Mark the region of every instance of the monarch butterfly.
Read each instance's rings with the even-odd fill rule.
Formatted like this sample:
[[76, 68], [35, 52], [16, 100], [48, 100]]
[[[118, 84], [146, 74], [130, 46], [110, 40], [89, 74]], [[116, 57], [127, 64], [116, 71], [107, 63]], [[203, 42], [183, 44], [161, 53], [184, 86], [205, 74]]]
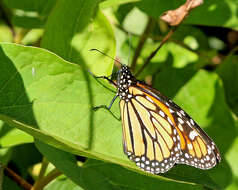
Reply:
[[99, 77], [107, 80], [116, 86], [117, 90], [117, 94], [113, 99], [108, 109], [110, 109], [115, 99], [119, 96], [120, 100], [119, 104], [122, 122], [123, 142], [124, 153], [143, 170], [155, 174], [167, 172], [170, 169], [176, 164], [184, 164], [196, 167], [202, 169], [209, 169], [213, 167], [221, 161], [219, 150], [213, 141], [198, 125], [188, 114], [172, 101], [153, 88], [136, 79], [132, 74], [129, 67], [120, 63], [122, 66], [117, 75], [117, 81], [115, 82], [107, 77]]

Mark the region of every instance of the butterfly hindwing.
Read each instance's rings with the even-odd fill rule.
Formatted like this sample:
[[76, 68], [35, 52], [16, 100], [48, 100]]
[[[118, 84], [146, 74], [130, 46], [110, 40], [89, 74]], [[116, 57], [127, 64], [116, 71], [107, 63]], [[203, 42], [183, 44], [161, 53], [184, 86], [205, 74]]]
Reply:
[[132, 96], [128, 102], [121, 100], [120, 103], [120, 107], [122, 119], [123, 131], [124, 151], [128, 156], [132, 160], [140, 167], [146, 171], [154, 173], [163, 173], [169, 170], [173, 166], [180, 155], [179, 142], [179, 137], [177, 132], [172, 125], [172, 124], [168, 117], [159, 106], [152, 101], [144, 92], [135, 87], [130, 87], [129, 92]]
[[174, 108], [174, 112], [173, 114], [181, 134], [182, 134], [181, 143], [181, 151], [182, 153], [180, 157], [177, 161], [177, 163], [190, 165], [201, 169], [208, 169], [215, 166], [220, 160], [221, 160], [219, 151], [212, 139], [209, 137], [207, 135], [190, 116], [185, 112], [182, 109], [178, 108], [179, 109]]

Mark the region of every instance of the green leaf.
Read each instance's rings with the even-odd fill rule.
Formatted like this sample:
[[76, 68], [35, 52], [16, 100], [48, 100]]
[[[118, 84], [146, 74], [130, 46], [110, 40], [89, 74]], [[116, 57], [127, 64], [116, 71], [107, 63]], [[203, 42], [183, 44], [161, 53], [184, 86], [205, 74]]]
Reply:
[[185, 2], [181, 0], [172, 0], [168, 1], [162, 0], [143, 0], [134, 4], [148, 15], [156, 18], [160, 16], [166, 11], [170, 9], [174, 9], [183, 4]]
[[115, 6], [126, 4], [141, 1], [139, 0], [107, 0], [103, 1], [101, 4], [100, 2], [100, 7], [101, 9], [105, 9], [110, 7]]
[[74, 183], [69, 179], [65, 176], [60, 176], [50, 183], [45, 187], [44, 186], [44, 190], [68, 190], [66, 189], [73, 190], [84, 190], [84, 189]]
[[83, 66], [88, 66], [93, 73], [98, 74], [110, 74], [112, 69], [112, 60], [109, 59], [102, 55], [97, 52], [92, 52], [88, 50], [95, 48], [100, 50], [109, 55], [113, 56], [115, 52], [115, 41], [113, 32], [110, 24], [104, 15], [99, 11], [97, 11], [99, 0], [91, 0], [87, 1], [81, 0], [77, 1], [71, 0], [60, 0], [59, 2], [50, 16], [47, 22], [45, 32], [43, 37], [41, 46], [55, 53], [65, 59], [72, 62], [78, 63]]
[[[11, 162], [14, 166], [18, 172], [18, 173], [21, 177], [25, 178], [29, 175], [28, 170], [30, 168], [35, 164], [41, 162], [42, 160], [42, 156], [36, 148], [33, 143], [27, 143], [29, 144], [24, 144], [17, 146], [13, 147], [12, 150], [11, 158]], [[19, 159], [20, 158], [22, 159]]]
[[28, 135], [28, 134], [22, 131], [12, 127], [8, 125], [1, 121], [0, 122], [0, 147], [6, 148], [7, 147], [18, 145], [24, 143], [28, 143], [33, 142], [33, 140], [32, 136]]
[[[190, 189], [192, 188], [197, 189], [201, 189], [201, 185], [195, 185], [179, 183], [174, 181], [169, 181], [164, 178], [156, 178], [156, 176], [147, 176], [132, 172], [122, 167], [117, 165], [94, 160], [90, 160], [81, 166], [78, 166], [74, 156], [70, 154], [54, 148], [39, 141], [36, 141], [36, 146], [47, 159], [52, 163], [62, 172], [73, 181], [85, 189], [92, 190], [96, 189], [99, 187], [104, 190], [119, 189], [147, 189], [149, 190], [158, 187], [170, 189], [174, 188], [181, 189]], [[140, 181], [142, 183], [137, 183]]]
[[0, 165], [7, 165], [7, 164], [11, 158], [12, 153], [12, 149], [10, 148], [0, 148]]
[[[120, 166], [95, 160], [88, 160], [83, 166], [81, 173], [81, 178], [87, 185], [87, 189], [95, 189], [100, 186], [104, 189], [126, 189], [131, 190], [144, 189], [151, 190], [156, 189], [159, 187], [162, 189], [202, 189], [201, 185], [179, 183], [175, 181], [168, 181], [162, 178], [159, 179], [154, 176], [147, 176], [136, 173], [128, 170]], [[93, 179], [97, 179], [94, 183], [90, 183]]]
[[83, 183], [81, 180], [81, 166], [79, 166], [77, 165], [77, 161], [75, 156], [67, 152], [65, 152], [63, 151], [50, 146], [38, 140], [36, 140], [35, 144], [38, 149], [46, 158], [49, 161], [53, 164], [54, 164], [57, 169], [63, 173], [68, 177], [75, 183], [79, 185], [79, 186], [83, 184]]
[[[79, 66], [65, 61], [53, 54], [41, 49], [9, 44], [2, 44], [0, 51], [1, 62], [6, 64], [1, 64], [2, 78], [1, 90], [0, 113], [0, 118], [7, 123], [24, 131], [39, 139], [43, 142], [67, 151], [73, 153], [88, 157], [95, 158], [119, 164], [149, 176], [153, 176], [143, 172], [131, 162], [127, 159], [122, 150], [121, 123], [114, 118], [107, 110], [101, 109], [97, 111], [92, 111], [92, 106], [108, 103], [114, 94], [104, 87], [109, 87], [105, 82], [102, 87], [102, 81], [98, 81], [93, 78]], [[206, 180], [200, 180], [204, 174], [196, 173], [196, 175], [187, 174], [187, 181], [194, 183], [209, 185]], [[113, 106], [112, 111], [114, 114], [119, 115], [118, 106]], [[215, 187], [211, 180], [210, 186]], [[172, 169], [171, 173], [173, 177], [175, 176]], [[159, 179], [164, 177], [156, 176]], [[184, 180], [180, 177], [179, 181]], [[34, 72], [31, 71], [34, 67]], [[186, 175], [182, 174], [183, 178]]]
[[[0, 73], [0, 85], [1, 89], [0, 96], [0, 118], [7, 123], [24, 131], [45, 142], [75, 153], [91, 157], [97, 157], [104, 160], [109, 160], [119, 162], [124, 161], [128, 164], [127, 158], [122, 154], [121, 139], [121, 126], [119, 121], [115, 120], [113, 116], [106, 110], [102, 109], [95, 112], [92, 110], [93, 106], [104, 104], [109, 104], [114, 94], [106, 89], [86, 71], [79, 66], [65, 61], [50, 52], [41, 49], [10, 44], [1, 44], [0, 53], [0, 60], [1, 64]], [[117, 105], [111, 109], [115, 114], [119, 114]], [[115, 124], [111, 128], [111, 123]], [[108, 88], [109, 86], [105, 83]]]
[[199, 7], [191, 11], [191, 13], [185, 23], [190, 24], [202, 25], [211, 26], [221, 26], [229, 28], [236, 30], [238, 29], [237, 22], [237, 5], [238, 1], [236, 0], [226, 0], [222, 1], [218, 0], [213, 1], [207, 0], [209, 1], [204, 1], [204, 4], [203, 4]]
[[21, 186], [20, 188], [19, 185], [17, 183], [8, 177], [6, 176], [4, 176], [3, 181], [2, 187], [0, 186], [2, 189], [17, 190], [22, 190]]
[[226, 98], [229, 105], [237, 116], [238, 116], [238, 88], [237, 83], [238, 85], [238, 56], [234, 55], [229, 55], [231, 56], [227, 56], [226, 58], [218, 69], [217, 71], [219, 75], [222, 79], [223, 81], [226, 94]]
[[[187, 18], [184, 23], [191, 24], [203, 25], [212, 26], [219, 26], [228, 27], [237, 30], [237, 15], [236, 10], [238, 1], [236, 0], [222, 0], [224, 1], [216, 0], [206, 0], [208, 1], [203, 1], [204, 3], [200, 6], [193, 10], [191, 12]], [[162, 15], [165, 11], [178, 8], [181, 5], [185, 3], [185, 1], [181, 0], [173, 0], [169, 1], [163, 0], [142, 0], [142, 1], [135, 3], [138, 7], [139, 8], [147, 14], [156, 18], [157, 18]]]
[[13, 40], [12, 33], [10, 29], [7, 25], [3, 24], [0, 20], [0, 42], [12, 42]]
[[[142, 35], [146, 27], [148, 20], [148, 16], [138, 9], [137, 8], [133, 8], [126, 17], [123, 21], [123, 27], [126, 31], [131, 32], [134, 34], [141, 35]], [[119, 8], [119, 13], [121, 12]], [[137, 21], [139, 20], [140, 22]]]
[[[228, 164], [224, 157], [225, 157], [226, 153], [230, 148], [235, 137], [236, 137], [235, 122], [225, 100], [223, 87], [219, 78], [215, 73], [208, 72], [201, 70], [197, 72], [193, 65], [189, 65], [184, 68], [174, 68], [166, 67], [158, 76], [155, 81], [155, 84], [158, 84], [158, 89], [164, 94], [171, 98], [180, 106], [201, 126], [216, 143], [221, 153], [222, 159], [221, 163], [213, 169], [202, 172], [214, 179], [219, 186], [223, 188], [227, 186], [230, 181], [230, 177], [232, 174]], [[189, 173], [186, 169], [176, 171], [176, 175], [183, 176], [182, 172]], [[194, 171], [191, 172], [193, 175], [196, 169], [192, 168]]]
[[[238, 182], [237, 184], [238, 174], [238, 165], [237, 160], [238, 144], [238, 138], [236, 138], [233, 143], [231, 147], [227, 153], [226, 156], [226, 158], [231, 168], [233, 175], [231, 176], [231, 180], [232, 180], [228, 187], [226, 188], [229, 189], [234, 189], [234, 190], [238, 188]], [[237, 125], [235, 126], [238, 126], [238, 122]], [[238, 127], [235, 128], [238, 129]]]
[[38, 28], [43, 26], [51, 10], [55, 4], [57, 0], [49, 0], [51, 1], [45, 0], [20, 0], [22, 1], [14, 0], [3, 0], [4, 4], [12, 11], [12, 22], [17, 26], [29, 29], [34, 28]]

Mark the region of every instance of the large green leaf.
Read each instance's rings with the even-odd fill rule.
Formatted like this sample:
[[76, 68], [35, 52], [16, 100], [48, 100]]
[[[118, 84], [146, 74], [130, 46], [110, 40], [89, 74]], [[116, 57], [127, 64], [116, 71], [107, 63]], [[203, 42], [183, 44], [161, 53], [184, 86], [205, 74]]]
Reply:
[[[102, 109], [96, 112], [92, 111], [92, 106], [103, 104], [107, 104], [114, 95], [112, 92], [108, 91], [98, 82], [79, 66], [65, 61], [53, 54], [41, 49], [9, 44], [2, 44], [0, 52], [1, 72], [1, 94], [0, 105], [1, 119], [9, 124], [17, 127], [23, 130], [37, 138], [43, 139], [43, 141], [76, 153], [82, 153], [87, 156], [98, 155], [101, 159], [105, 159], [105, 152], [113, 160], [118, 162], [118, 159], [127, 160], [121, 150], [121, 131], [120, 122], [116, 120], [108, 111]], [[114, 107], [112, 111], [116, 111], [118, 107]], [[115, 124], [111, 128], [111, 123]]]
[[[162, 189], [198, 189], [202, 189], [201, 185], [181, 183], [174, 181], [168, 181], [164, 179], [157, 179], [156, 176], [152, 177], [142, 175], [128, 170], [120, 166], [114, 164], [108, 163], [104, 163], [100, 161], [94, 160], [89, 160], [83, 165], [81, 173], [81, 177], [83, 181], [87, 184], [88, 189], [95, 189], [99, 186], [103, 186], [103, 189], [124, 189], [133, 190], [142, 189], [153, 190], [158, 189], [159, 186]], [[96, 178], [97, 179], [95, 183], [91, 183], [89, 182]]]
[[[73, 181], [81, 187], [88, 190], [92, 190], [100, 188], [104, 190], [119, 189], [128, 189], [132, 190], [139, 189], [146, 189], [150, 190], [155, 189], [158, 187], [171, 189], [176, 187], [178, 189], [201, 189], [200, 185], [180, 183], [175, 181], [169, 181], [164, 178], [158, 178], [150, 176], [144, 176], [140, 174], [130, 171], [122, 167], [117, 165], [94, 160], [90, 160], [81, 166], [78, 166], [74, 156], [70, 154], [52, 147], [43, 143], [39, 141], [36, 141], [36, 146], [47, 159], [52, 163], [62, 172]], [[137, 182], [140, 181], [140, 183]]]
[[[78, 63], [81, 65], [87, 65], [93, 73], [98, 74], [109, 74], [112, 69], [112, 60], [108, 59], [103, 56], [97, 52], [90, 52], [89, 49], [96, 48], [100, 50], [109, 55], [113, 55], [115, 52], [115, 44], [114, 35], [110, 24], [104, 15], [99, 11], [97, 13], [98, 3], [102, 0], [91, 0], [87, 1], [81, 0], [77, 1], [71, 0], [60, 0], [55, 8], [52, 12], [47, 22], [41, 46], [55, 53], [65, 59], [72, 62]], [[104, 65], [102, 68], [102, 64]]]
[[[46, 143], [67, 151], [88, 157], [95, 158], [119, 164], [142, 173], [143, 172], [127, 159], [122, 150], [121, 124], [107, 110], [101, 109], [95, 112], [92, 109], [93, 106], [109, 103], [114, 94], [106, 88], [112, 88], [102, 81], [97, 81], [92, 77], [80, 66], [65, 61], [53, 54], [47, 51], [42, 49], [10, 44], [1, 44], [0, 57], [2, 76], [1, 81], [0, 117], [3, 121], [28, 133]], [[182, 173], [172, 169], [166, 177], [176, 179], [180, 181], [187, 181], [191, 183], [202, 184], [207, 186], [216, 187], [207, 175], [198, 172], [193, 167], [193, 174]], [[111, 111], [119, 117], [118, 106], [113, 106]], [[152, 176], [151, 174], [143, 173], [146, 175]], [[157, 178], [162, 178], [158, 175]]]

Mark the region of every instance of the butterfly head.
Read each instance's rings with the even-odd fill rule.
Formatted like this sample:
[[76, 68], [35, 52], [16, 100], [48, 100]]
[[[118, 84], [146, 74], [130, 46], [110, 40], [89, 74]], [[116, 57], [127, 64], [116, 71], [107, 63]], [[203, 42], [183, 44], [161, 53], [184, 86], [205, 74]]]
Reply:
[[120, 98], [121, 99], [125, 99], [127, 102], [132, 96], [129, 92], [128, 88], [136, 82], [136, 80], [134, 76], [132, 74], [129, 67], [125, 65], [122, 65], [121, 69], [118, 72], [117, 82], [118, 90], [118, 94]]

